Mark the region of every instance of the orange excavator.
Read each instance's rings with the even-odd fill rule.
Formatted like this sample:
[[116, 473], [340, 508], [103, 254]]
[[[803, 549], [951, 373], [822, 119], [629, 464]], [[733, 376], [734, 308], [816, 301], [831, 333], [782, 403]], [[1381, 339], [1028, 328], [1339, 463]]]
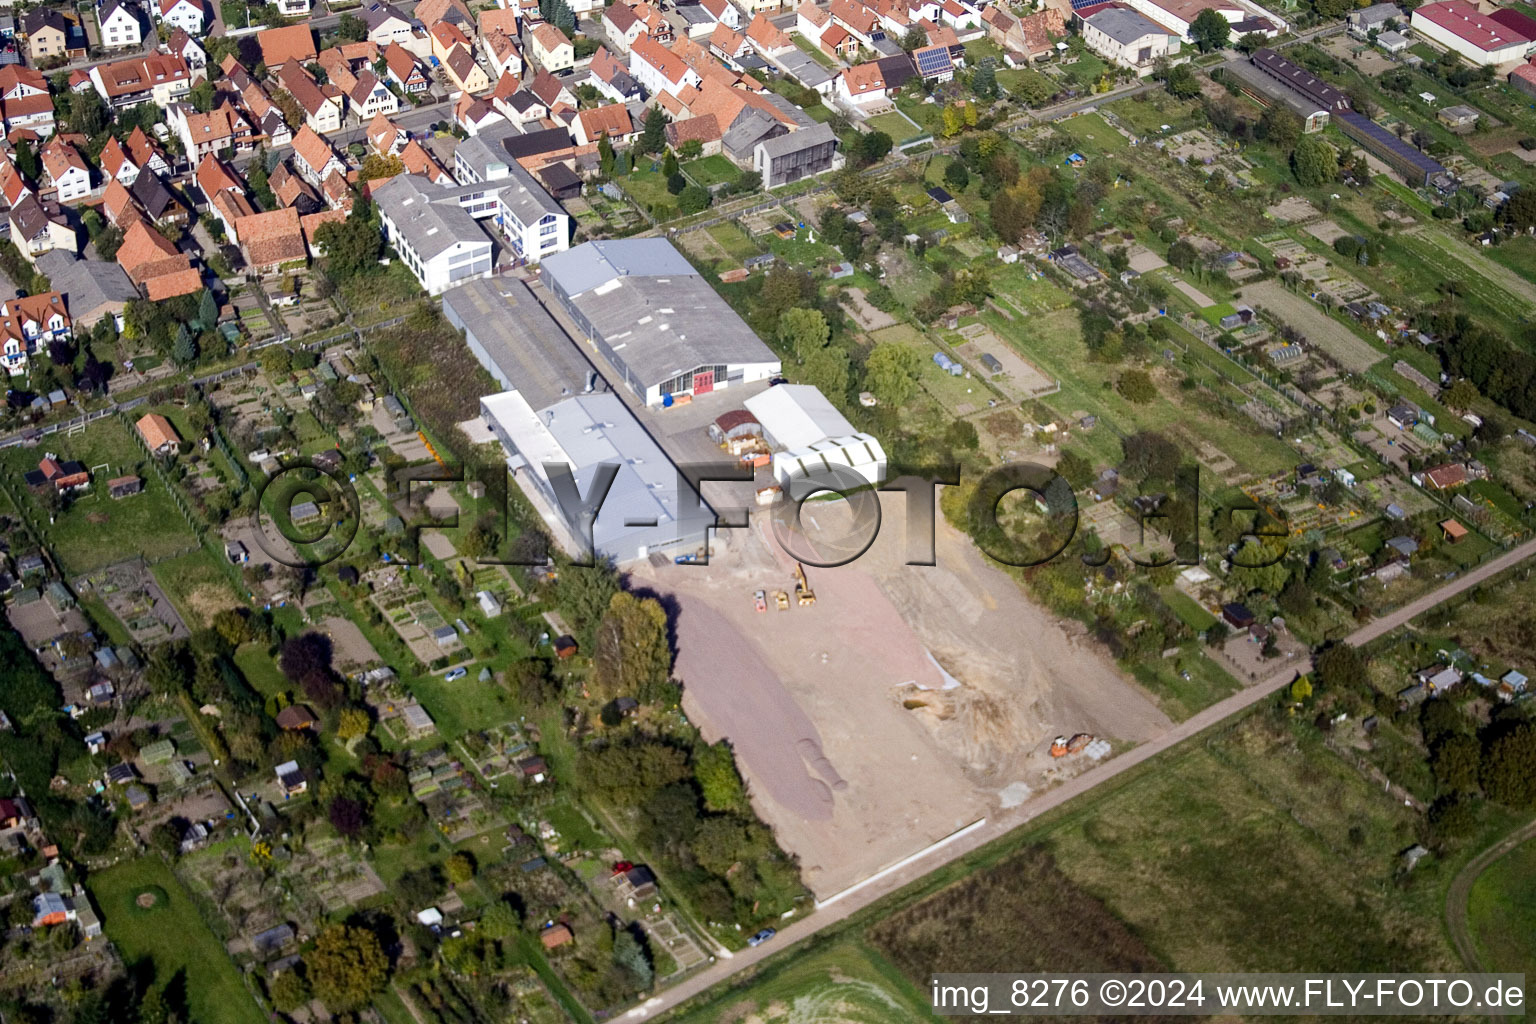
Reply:
[[1093, 739], [1092, 735], [1085, 733], [1074, 734], [1070, 739], [1063, 736], [1056, 737], [1051, 746], [1050, 753], [1053, 758], [1059, 758], [1081, 752]]

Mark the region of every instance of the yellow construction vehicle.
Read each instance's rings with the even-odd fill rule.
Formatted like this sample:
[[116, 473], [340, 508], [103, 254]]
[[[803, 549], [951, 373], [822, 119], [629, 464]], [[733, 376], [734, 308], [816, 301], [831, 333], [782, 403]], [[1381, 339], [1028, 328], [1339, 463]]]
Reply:
[[789, 597], [787, 593], [782, 590], [774, 591], [774, 598], [776, 606], [779, 611], [786, 611], [790, 609]]
[[798, 604], [802, 606], [809, 606], [815, 604], [816, 596], [814, 592], [809, 586], [802, 566], [797, 561], [795, 569], [796, 586], [795, 591]]

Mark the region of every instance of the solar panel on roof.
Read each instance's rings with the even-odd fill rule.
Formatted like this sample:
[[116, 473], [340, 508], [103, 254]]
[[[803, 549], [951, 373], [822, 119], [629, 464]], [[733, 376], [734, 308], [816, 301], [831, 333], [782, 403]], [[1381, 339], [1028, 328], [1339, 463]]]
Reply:
[[1071, 0], [1071, 6], [1074, 11], [1101, 3], [1105, 2], [1105, 0]]
[[919, 69], [926, 74], [950, 69], [952, 65], [947, 49], [937, 48], [924, 52], [920, 52], [916, 55]]

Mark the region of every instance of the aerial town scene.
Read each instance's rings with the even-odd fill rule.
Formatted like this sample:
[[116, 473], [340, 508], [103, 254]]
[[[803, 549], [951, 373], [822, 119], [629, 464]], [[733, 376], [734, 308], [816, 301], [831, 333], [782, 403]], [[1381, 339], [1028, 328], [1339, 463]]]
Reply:
[[[1344, 974], [1536, 978], [1536, 2], [1523, 0], [317, 0], [0, 0], [0, 605], [0, 1021], [4, 1024], [597, 1024], [880, 1024], [1013, 1013], [941, 978]], [[1056, 1015], [1160, 1013], [1077, 1003]]]

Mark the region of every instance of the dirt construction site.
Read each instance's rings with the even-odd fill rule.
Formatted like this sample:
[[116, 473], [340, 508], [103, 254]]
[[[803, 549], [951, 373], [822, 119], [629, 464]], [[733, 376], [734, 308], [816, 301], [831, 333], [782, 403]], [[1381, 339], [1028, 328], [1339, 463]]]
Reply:
[[[1092, 752], [1054, 760], [1048, 750], [1056, 735], [1086, 733], [1121, 745], [1152, 739], [1172, 725], [1151, 698], [1079, 635], [1028, 600], [1018, 585], [941, 519], [936, 527], [936, 566], [908, 566], [902, 497], [884, 495], [880, 534], [866, 554], [837, 569], [805, 568], [815, 604], [797, 603], [793, 560], [771, 531], [772, 510], [755, 513], [749, 529], [717, 531], [708, 565], [642, 565], [633, 581], [671, 603], [676, 617], [677, 675], [685, 687], [684, 708], [710, 741], [731, 740], [758, 811], [800, 861], [805, 880], [822, 901], [1001, 808], [1014, 806], [1091, 764]], [[811, 538], [848, 533], [849, 505], [839, 501], [807, 503], [804, 525]], [[767, 609], [758, 612], [753, 593], [764, 589]], [[779, 611], [774, 592], [786, 591], [789, 608]]]

